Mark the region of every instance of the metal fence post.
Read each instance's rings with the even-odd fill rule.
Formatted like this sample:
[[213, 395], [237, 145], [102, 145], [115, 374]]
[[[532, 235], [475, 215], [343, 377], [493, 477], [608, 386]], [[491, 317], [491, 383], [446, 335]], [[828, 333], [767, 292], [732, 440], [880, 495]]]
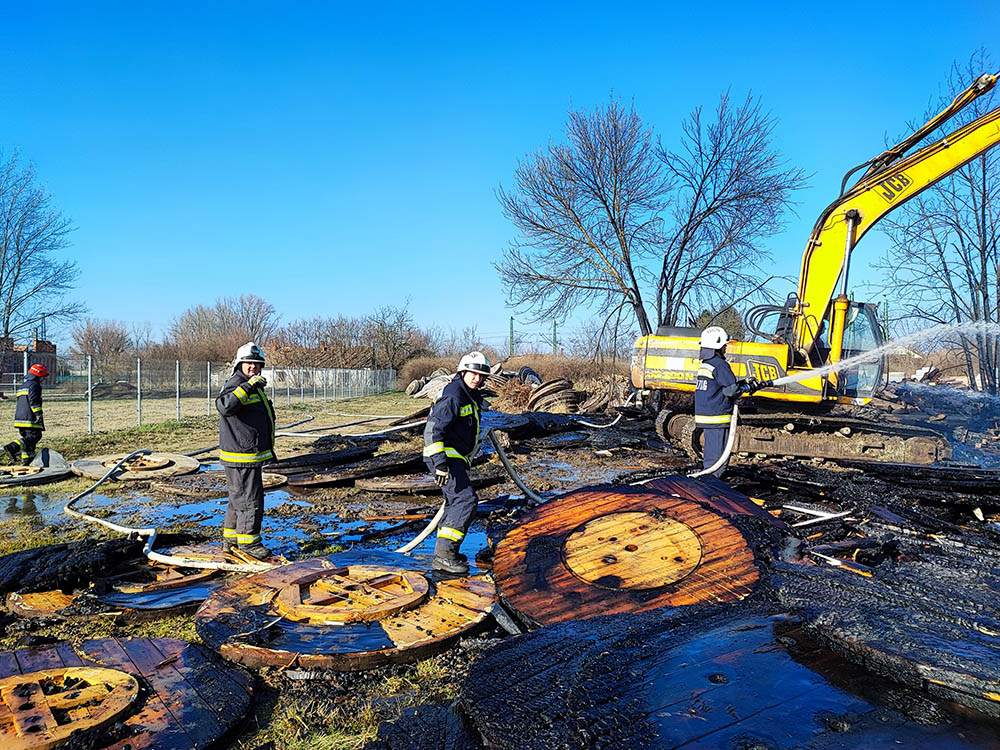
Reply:
[[300, 388], [300, 403], [304, 401], [304, 380], [303, 369], [300, 365], [298, 375], [299, 382]]
[[329, 370], [325, 367], [323, 370], [323, 400], [326, 401], [327, 399], [327, 383]]
[[93, 434], [93, 395], [92, 391], [93, 385], [93, 370], [92, 355], [87, 355], [87, 376], [88, 380], [87, 397], [88, 425], [88, 434]]
[[141, 397], [142, 381], [141, 358], [137, 358], [137, 384], [136, 388], [137, 392], [137, 425], [142, 425], [142, 402]]
[[290, 370], [286, 369], [285, 375], [286, 385], [286, 406], [290, 406]]
[[180, 421], [181, 417], [180, 390], [180, 373], [179, 360], [175, 360], [175, 404], [176, 420]]
[[313, 395], [313, 400], [316, 401], [317, 399], [316, 369], [315, 367], [311, 369], [311, 375]]
[[206, 364], [206, 414], [211, 417], [211, 363], [209, 360]]
[[29, 357], [28, 352], [26, 349], [23, 354], [23, 374], [22, 381], [25, 380], [28, 373], [29, 363]]

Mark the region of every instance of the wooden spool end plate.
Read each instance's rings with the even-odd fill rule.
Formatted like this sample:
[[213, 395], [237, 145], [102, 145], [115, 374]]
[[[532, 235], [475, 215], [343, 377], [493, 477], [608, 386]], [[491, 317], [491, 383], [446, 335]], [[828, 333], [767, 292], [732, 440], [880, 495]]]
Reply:
[[[221, 571], [167, 565], [142, 559], [123, 572], [97, 581], [97, 600], [129, 619], [166, 615], [196, 607], [220, 584]], [[59, 590], [28, 593], [9, 593], [4, 602], [7, 611], [22, 617], [59, 616], [69, 618], [91, 616], [83, 612], [65, 612], [76, 600], [80, 592], [66, 593]], [[162, 552], [191, 559], [220, 562], [225, 560], [218, 545], [205, 543], [171, 548]]]
[[759, 578], [752, 551], [740, 531], [722, 516], [685, 497], [638, 488], [598, 487], [579, 490], [551, 501], [530, 512], [497, 545], [492, 569], [500, 594], [529, 621], [542, 625], [609, 614], [625, 613], [705, 602], [729, 602], [748, 597]]
[[47, 483], [66, 477], [72, 473], [70, 464], [57, 452], [44, 446], [36, 455], [29, 466], [0, 466], [0, 485], [31, 485]]
[[[122, 466], [111, 478], [120, 481], [140, 481], [158, 479], [192, 473], [200, 468], [200, 463], [197, 459], [179, 454], [154, 452], [135, 457]], [[128, 454], [114, 454], [76, 460], [72, 464], [72, 471], [77, 475], [96, 480], [102, 478], [105, 474]]]
[[[303, 561], [231, 581], [206, 600], [194, 617], [200, 637], [228, 659], [253, 667], [276, 666], [345, 671], [370, 668], [390, 663], [407, 663], [439, 651], [485, 620], [491, 609], [495, 592], [491, 580], [483, 575], [434, 582], [425, 572], [396, 565], [364, 564], [338, 564], [337, 556]], [[267, 631], [264, 639], [250, 634], [254, 630]]]
[[[73, 739], [81, 746], [121, 750], [192, 750], [215, 744], [237, 726], [250, 707], [253, 680], [247, 672], [226, 662], [202, 646], [171, 639], [111, 638], [86, 641], [75, 648], [65, 643], [0, 652], [0, 748], [7, 750], [48, 750]], [[144, 686], [142, 701], [137, 700], [140, 681]]]
[[7, 750], [45, 750], [64, 744], [72, 733], [93, 731], [111, 723], [128, 711], [138, 696], [139, 684], [135, 677], [120, 670], [84, 667], [68, 667], [9, 676], [0, 680], [0, 746]]

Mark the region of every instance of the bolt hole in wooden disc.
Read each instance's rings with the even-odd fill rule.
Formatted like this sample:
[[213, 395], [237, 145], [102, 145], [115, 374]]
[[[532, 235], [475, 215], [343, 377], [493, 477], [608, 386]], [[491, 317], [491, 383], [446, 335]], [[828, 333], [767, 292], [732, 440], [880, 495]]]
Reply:
[[564, 544], [563, 554], [566, 565], [572, 573], [588, 583], [610, 589], [654, 589], [680, 581], [696, 569], [702, 559], [702, 546], [696, 533], [686, 524], [668, 517], [658, 517], [646, 512], [622, 512], [608, 514], [587, 521], [568, 536]]

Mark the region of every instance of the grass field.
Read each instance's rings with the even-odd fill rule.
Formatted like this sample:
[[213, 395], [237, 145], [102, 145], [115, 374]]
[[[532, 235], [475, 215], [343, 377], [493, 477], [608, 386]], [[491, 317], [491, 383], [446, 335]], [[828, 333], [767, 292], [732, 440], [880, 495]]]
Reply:
[[[335, 419], [336, 413], [380, 414], [391, 413], [406, 414], [428, 403], [411, 399], [400, 392], [391, 392], [379, 396], [340, 400], [313, 400], [310, 393], [302, 402], [294, 395], [288, 403], [280, 392], [275, 401], [276, 416], [279, 425], [295, 421], [313, 413], [319, 420]], [[86, 435], [88, 426], [87, 404], [86, 400], [46, 400], [43, 392], [46, 438], [76, 437]], [[93, 427], [95, 433], [119, 430], [137, 426], [137, 408], [135, 400], [119, 399], [97, 400], [93, 401]], [[147, 398], [142, 400], [142, 426], [176, 421], [176, 403], [174, 398]], [[206, 405], [206, 397], [181, 398], [181, 419], [205, 418], [217, 423], [218, 417], [213, 404]], [[0, 425], [12, 425], [15, 406], [15, 399], [0, 400]], [[325, 420], [322, 424], [336, 424]]]

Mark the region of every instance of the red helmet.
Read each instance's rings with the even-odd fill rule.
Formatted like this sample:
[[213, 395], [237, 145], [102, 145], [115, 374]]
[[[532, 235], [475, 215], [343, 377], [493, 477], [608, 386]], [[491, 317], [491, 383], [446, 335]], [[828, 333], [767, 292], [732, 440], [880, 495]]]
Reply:
[[44, 377], [48, 375], [48, 369], [44, 365], [36, 363], [30, 366], [28, 372], [38, 377]]

